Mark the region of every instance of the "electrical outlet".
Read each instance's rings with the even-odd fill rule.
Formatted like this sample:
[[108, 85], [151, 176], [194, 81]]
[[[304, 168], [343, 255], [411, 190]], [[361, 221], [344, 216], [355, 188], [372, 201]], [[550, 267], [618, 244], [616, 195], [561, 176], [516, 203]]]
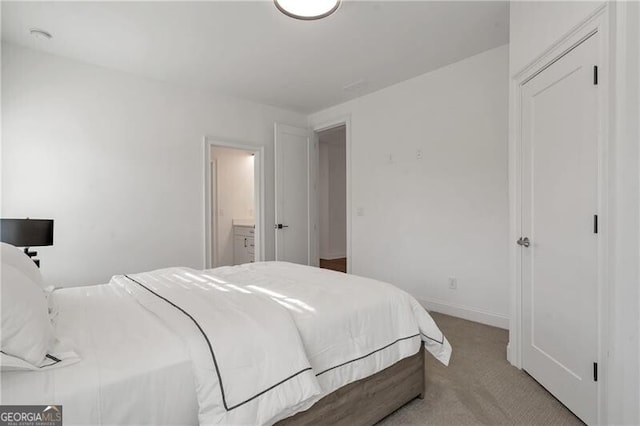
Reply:
[[453, 290], [457, 289], [457, 278], [453, 277], [449, 277], [448, 280], [448, 287]]
[[364, 216], [364, 208], [362, 207], [357, 207], [356, 211], [356, 215], [359, 216]]
[[423, 158], [423, 151], [421, 149], [417, 149], [416, 152], [416, 159], [420, 160], [421, 159]]

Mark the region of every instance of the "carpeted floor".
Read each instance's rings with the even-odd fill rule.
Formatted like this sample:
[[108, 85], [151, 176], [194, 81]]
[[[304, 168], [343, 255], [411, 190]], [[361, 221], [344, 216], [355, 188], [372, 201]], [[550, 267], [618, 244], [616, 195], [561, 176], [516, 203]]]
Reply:
[[447, 337], [453, 348], [453, 352], [449, 367], [445, 367], [427, 354], [427, 387], [425, 400], [416, 399], [379, 423], [384, 426], [401, 425], [580, 425], [584, 424], [526, 373], [511, 366], [506, 360], [506, 347], [508, 340], [508, 331], [440, 314], [434, 313], [433, 317]]

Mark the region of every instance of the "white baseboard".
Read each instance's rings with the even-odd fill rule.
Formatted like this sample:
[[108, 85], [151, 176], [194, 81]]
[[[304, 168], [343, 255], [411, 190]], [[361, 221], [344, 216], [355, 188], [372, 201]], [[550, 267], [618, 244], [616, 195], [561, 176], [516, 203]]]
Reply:
[[448, 302], [432, 299], [420, 299], [419, 301], [427, 310], [445, 314], [492, 326], [508, 330], [509, 328], [509, 320], [508, 316], [503, 315], [475, 308], [462, 305], [452, 304]]

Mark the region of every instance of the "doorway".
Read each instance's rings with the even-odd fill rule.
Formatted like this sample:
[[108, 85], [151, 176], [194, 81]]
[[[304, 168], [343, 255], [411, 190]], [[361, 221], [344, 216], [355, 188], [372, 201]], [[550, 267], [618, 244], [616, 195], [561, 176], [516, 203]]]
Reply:
[[329, 129], [317, 132], [318, 148], [318, 241], [319, 267], [329, 269], [347, 273], [347, 162], [346, 125], [343, 124]]
[[243, 264], [262, 260], [262, 219], [263, 215], [262, 158], [262, 149], [242, 144], [220, 142], [207, 140], [205, 146], [206, 173], [205, 188], [205, 267], [210, 268]]

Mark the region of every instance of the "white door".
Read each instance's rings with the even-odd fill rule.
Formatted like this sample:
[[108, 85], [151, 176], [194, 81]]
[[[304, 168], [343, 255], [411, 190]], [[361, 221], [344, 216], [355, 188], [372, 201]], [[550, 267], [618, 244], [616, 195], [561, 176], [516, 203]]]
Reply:
[[275, 130], [275, 228], [275, 254], [276, 260], [309, 265], [309, 154], [310, 136], [308, 130], [275, 123]]
[[522, 247], [522, 280], [523, 368], [587, 424], [597, 423], [597, 386], [594, 375], [594, 364], [598, 359], [598, 249], [596, 223], [598, 200], [598, 88], [594, 75], [599, 56], [598, 37], [596, 33], [525, 84], [522, 91], [522, 237], [518, 242]]

